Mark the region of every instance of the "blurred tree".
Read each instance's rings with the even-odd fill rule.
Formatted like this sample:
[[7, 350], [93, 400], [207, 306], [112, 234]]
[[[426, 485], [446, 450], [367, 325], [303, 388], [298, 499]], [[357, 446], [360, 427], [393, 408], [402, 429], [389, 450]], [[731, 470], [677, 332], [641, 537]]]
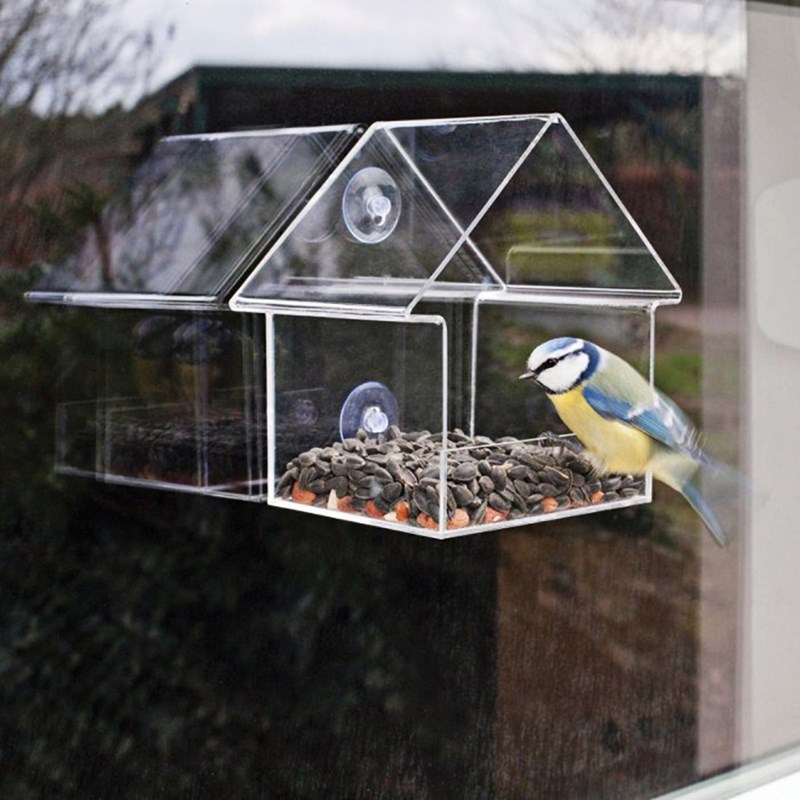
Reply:
[[147, 86], [161, 38], [149, 25], [132, 31], [121, 22], [120, 10], [129, 0], [0, 0], [0, 163], [0, 266], [20, 266], [45, 256], [54, 243], [53, 238], [40, 237], [31, 207], [46, 200], [52, 212], [62, 210], [65, 189], [81, 182], [83, 194], [91, 188], [103, 193], [117, 181], [127, 165], [124, 156], [131, 149], [124, 123], [126, 102], [139, 96]]
[[510, 17], [521, 31], [536, 26], [546, 31], [552, 68], [572, 72], [663, 74], [711, 74], [736, 73], [741, 68], [744, 43], [741, 24], [742, 4], [736, 0], [707, 0], [701, 3], [687, 3], [680, 0], [577, 0], [571, 4], [569, 14], [559, 13], [562, 5], [556, 0], [542, 0], [534, 4], [511, 0], [513, 11]]

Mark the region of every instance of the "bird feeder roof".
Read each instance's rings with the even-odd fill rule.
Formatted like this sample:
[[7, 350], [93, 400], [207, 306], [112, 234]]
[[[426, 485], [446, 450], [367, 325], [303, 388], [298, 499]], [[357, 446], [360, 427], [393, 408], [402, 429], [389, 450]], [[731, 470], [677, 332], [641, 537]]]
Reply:
[[420, 301], [496, 293], [516, 300], [541, 295], [589, 298], [609, 295], [645, 302], [678, 302], [680, 288], [564, 119], [558, 114], [380, 123], [371, 126], [265, 255], [230, 303], [240, 310], [296, 307], [406, 314]]
[[491, 297], [525, 301], [544, 296], [593, 301], [609, 297], [640, 303], [679, 301], [680, 288], [564, 119], [558, 113], [517, 116], [374, 123], [365, 131], [354, 126], [279, 130], [166, 139], [139, 172], [127, 202], [110, 205], [103, 218], [108, 242], [89, 239], [81, 252], [48, 274], [31, 298], [55, 302], [136, 307], [215, 306], [228, 302], [235, 311], [262, 311], [292, 308], [327, 314], [409, 314], [420, 301]]
[[356, 125], [315, 128], [262, 130], [228, 134], [178, 136], [163, 139], [134, 175], [124, 196], [111, 202], [91, 228], [80, 250], [48, 272], [29, 299], [66, 304], [144, 308], [163, 307], [211, 307], [223, 305], [238, 282], [340, 160], [341, 154], [358, 136]]

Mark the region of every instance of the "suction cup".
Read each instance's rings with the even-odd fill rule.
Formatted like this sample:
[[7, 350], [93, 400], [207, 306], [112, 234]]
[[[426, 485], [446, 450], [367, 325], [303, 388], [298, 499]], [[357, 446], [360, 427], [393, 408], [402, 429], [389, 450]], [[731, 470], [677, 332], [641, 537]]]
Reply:
[[392, 425], [398, 424], [399, 416], [397, 400], [391, 391], [380, 382], [367, 382], [361, 384], [352, 390], [343, 404], [340, 416], [340, 433], [343, 440], [354, 437], [359, 429], [364, 429], [369, 435], [376, 435], [385, 431]]
[[356, 173], [347, 184], [342, 198], [342, 214], [348, 230], [358, 241], [369, 244], [381, 242], [391, 235], [399, 220], [401, 209], [401, 199], [399, 189], [394, 179], [385, 170], [375, 167], [367, 167]]

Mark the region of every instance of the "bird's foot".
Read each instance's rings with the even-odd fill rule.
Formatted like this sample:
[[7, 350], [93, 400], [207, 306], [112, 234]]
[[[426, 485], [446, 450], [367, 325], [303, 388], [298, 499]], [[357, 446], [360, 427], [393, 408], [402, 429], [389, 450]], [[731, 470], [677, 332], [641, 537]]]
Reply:
[[550, 431], [546, 431], [541, 434], [539, 438], [543, 446], [555, 448], [562, 454], [567, 450], [574, 454], [583, 456], [585, 452], [583, 447], [575, 440], [567, 437], [560, 436]]

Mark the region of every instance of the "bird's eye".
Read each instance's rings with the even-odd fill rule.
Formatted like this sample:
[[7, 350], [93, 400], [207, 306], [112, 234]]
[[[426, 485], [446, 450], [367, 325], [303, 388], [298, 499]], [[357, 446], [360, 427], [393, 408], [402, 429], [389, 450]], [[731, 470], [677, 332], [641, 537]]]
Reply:
[[542, 370], [546, 370], [551, 368], [557, 365], [558, 360], [554, 358], [549, 358], [551, 359], [546, 360], [542, 366]]

